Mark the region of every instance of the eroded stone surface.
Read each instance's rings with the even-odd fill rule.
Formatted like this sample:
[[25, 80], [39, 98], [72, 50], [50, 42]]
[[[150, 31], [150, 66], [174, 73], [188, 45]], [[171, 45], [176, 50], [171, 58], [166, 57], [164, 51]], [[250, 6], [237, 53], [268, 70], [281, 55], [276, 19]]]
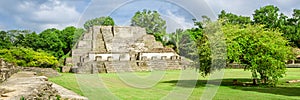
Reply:
[[[65, 99], [63, 98], [74, 100], [87, 100], [87, 98], [79, 96], [73, 92], [73, 93], [68, 90], [58, 86], [57, 85], [50, 82], [48, 82], [48, 78], [44, 76], [36, 76], [36, 72], [18, 72], [10, 77], [7, 81], [3, 82], [0, 86], [0, 100], [19, 100], [23, 98], [27, 100], [57, 100], [58, 98]], [[70, 95], [66, 96], [65, 95], [69, 94], [70, 92]]]
[[113, 26], [92, 26], [88, 33], [83, 34], [83, 36], [78, 42], [72, 50], [72, 66], [71, 70], [76, 73], [109, 73], [114, 72], [137, 71], [148, 71], [157, 70], [182, 69], [183, 67], [181, 57], [171, 48], [164, 47], [160, 42], [156, 41], [153, 35], [146, 34], [146, 29], [139, 27]]
[[18, 72], [20, 67], [14, 65], [10, 63], [5, 62], [3, 59], [0, 59], [0, 83], [5, 81], [6, 80], [15, 73]]

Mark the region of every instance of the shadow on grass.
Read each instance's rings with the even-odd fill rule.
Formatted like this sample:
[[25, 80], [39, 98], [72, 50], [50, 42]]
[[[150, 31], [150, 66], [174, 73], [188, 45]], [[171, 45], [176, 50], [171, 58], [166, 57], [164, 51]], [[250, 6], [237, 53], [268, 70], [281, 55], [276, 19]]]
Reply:
[[[300, 87], [282, 87], [284, 86], [276, 87], [256, 86], [253, 86], [251, 82], [252, 82], [252, 79], [244, 79], [239, 78], [238, 81], [238, 85], [233, 85], [233, 80], [235, 79], [223, 79], [221, 84], [220, 85], [220, 86], [224, 86], [229, 87], [232, 89], [240, 90], [245, 91], [252, 91], [256, 92], [273, 94], [277, 95], [292, 96], [300, 96]], [[207, 83], [207, 80], [173, 80], [169, 81], [165, 81], [160, 83], [172, 83], [174, 86], [178, 86], [188, 88], [196, 88], [205, 87]], [[193, 82], [197, 82], [196, 85], [192, 85], [191, 83], [195, 83]], [[219, 80], [210, 80], [213, 81], [212, 83], [215, 83], [213, 82]], [[213, 85], [215, 84], [210, 84]]]

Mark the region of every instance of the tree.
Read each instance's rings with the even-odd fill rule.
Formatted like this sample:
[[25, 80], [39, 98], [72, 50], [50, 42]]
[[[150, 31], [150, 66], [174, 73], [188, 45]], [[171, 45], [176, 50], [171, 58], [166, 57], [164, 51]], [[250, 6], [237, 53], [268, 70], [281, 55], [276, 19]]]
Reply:
[[156, 11], [152, 11], [144, 9], [142, 12], [139, 11], [135, 13], [131, 20], [131, 26], [139, 26], [145, 28], [146, 28], [146, 32], [149, 34], [153, 34], [155, 36], [156, 40], [163, 42], [163, 37], [165, 36], [166, 32], [166, 21], [161, 18], [159, 13]]
[[254, 23], [259, 24], [263, 24], [266, 26], [264, 27], [271, 28], [276, 28], [278, 25], [278, 23], [277, 23], [279, 19], [278, 16], [279, 18], [279, 12], [278, 14], [279, 8], [277, 7], [272, 5], [269, 5], [262, 7], [259, 9], [255, 10], [254, 14], [253, 15]]
[[115, 25], [114, 21], [111, 17], [107, 16], [108, 17], [101, 17], [89, 20], [85, 22], [84, 27], [87, 31], [90, 27], [91, 27], [95, 25], [111, 26], [113, 26]]
[[66, 57], [70, 57], [70, 55], [71, 57], [70, 52], [75, 44], [79, 39], [84, 32], [84, 29], [80, 28], [72, 27], [74, 26], [71, 26], [67, 27], [61, 31], [59, 32], [58, 37], [62, 43], [64, 45], [62, 49], [63, 53], [63, 56], [59, 58], [58, 58], [61, 63], [63, 63], [63, 61], [64, 61]]
[[28, 47], [34, 49], [32, 50], [36, 50], [41, 49], [41, 44], [43, 44], [43, 38], [41, 38], [40, 39], [39, 34], [36, 34], [34, 31], [33, 33], [29, 34], [31, 33], [23, 35], [20, 34], [18, 37], [23, 38], [23, 40], [19, 39], [21, 40], [19, 44], [19, 46]]
[[202, 24], [201, 24], [203, 28], [203, 33], [199, 36], [198, 37], [197, 41], [196, 39], [197, 44], [199, 59], [199, 71], [203, 77], [204, 76], [205, 76], [213, 72], [213, 71], [221, 69], [225, 67], [226, 59], [226, 46], [224, 37], [222, 31], [221, 33], [221, 28], [220, 24], [216, 22], [212, 22], [209, 18], [204, 16], [203, 19]]
[[[224, 60], [221, 59], [227, 59], [226, 61], [227, 63], [236, 62], [240, 64], [246, 64], [245, 69], [251, 71], [254, 79], [260, 78], [262, 80], [261, 83], [275, 85], [281, 77], [285, 74], [286, 68], [285, 61], [291, 59], [295, 56], [290, 46], [288, 46], [289, 42], [283, 37], [281, 32], [277, 30], [263, 28], [265, 27], [261, 25], [253, 25], [249, 24], [245, 25], [233, 24], [232, 23], [222, 24], [221, 28], [218, 23], [222, 23], [224, 22], [213, 22], [205, 21], [209, 23], [203, 23], [203, 35], [198, 38], [197, 43], [199, 56], [200, 66], [200, 71], [204, 76], [207, 75], [215, 70], [219, 69], [221, 65], [217, 65], [219, 64], [223, 64]], [[226, 41], [226, 45], [222, 42], [222, 41]], [[222, 47], [222, 46], [226, 46], [226, 50]], [[223, 32], [224, 36], [221, 36]], [[224, 51], [226, 55], [223, 55]], [[214, 63], [219, 61], [220, 63]]]
[[182, 29], [177, 29], [176, 32], [175, 32], [168, 34], [169, 42], [169, 43], [173, 45], [173, 49], [180, 55], [190, 59], [190, 60], [194, 60], [196, 55], [194, 54], [196, 54], [195, 43], [191, 36], [191, 32], [186, 30], [185, 31]]
[[300, 10], [296, 9], [293, 10], [293, 14], [292, 18], [288, 18], [286, 17], [281, 19], [283, 19], [282, 23], [284, 23], [280, 29], [284, 34], [283, 36], [284, 36], [288, 39], [289, 39], [293, 46], [297, 46], [299, 49], [300, 45], [300, 30], [299, 32], [300, 26]]
[[12, 45], [12, 43], [11, 43], [9, 35], [8, 36], [7, 32], [3, 31], [0, 31], [0, 49], [6, 48], [10, 48]]
[[66, 48], [66, 44], [65, 46], [64, 44], [60, 38], [59, 39], [60, 30], [58, 30], [54, 28], [50, 29], [45, 30], [39, 34], [39, 37], [42, 39], [40, 43], [39, 41], [39, 45], [40, 49], [45, 50], [47, 52], [48, 52], [54, 56], [58, 58], [63, 57], [61, 56], [65, 56], [64, 55], [63, 49]]
[[73, 39], [74, 35], [77, 30], [75, 27], [71, 26], [67, 27], [60, 32], [59, 31], [58, 37], [59, 35], [59, 38], [65, 47], [63, 49], [64, 54], [66, 54], [72, 49], [73, 45]]
[[251, 17], [239, 16], [231, 13], [227, 13], [223, 10], [222, 10], [218, 17], [218, 18], [223, 20], [224, 23], [239, 24], [250, 24], [252, 22], [250, 18]]
[[268, 29], [263, 28], [263, 26], [255, 25], [249, 25], [245, 28], [235, 25], [224, 25], [222, 30], [227, 37], [228, 51], [229, 59], [247, 65], [245, 69], [252, 71], [252, 78], [256, 78], [260, 75], [261, 80], [262, 78], [262, 83], [267, 83], [275, 85], [279, 79], [277, 78], [282, 78], [286, 70], [285, 61], [291, 59], [294, 55], [290, 46], [288, 46], [288, 42], [282, 35], [282, 33], [276, 30]]

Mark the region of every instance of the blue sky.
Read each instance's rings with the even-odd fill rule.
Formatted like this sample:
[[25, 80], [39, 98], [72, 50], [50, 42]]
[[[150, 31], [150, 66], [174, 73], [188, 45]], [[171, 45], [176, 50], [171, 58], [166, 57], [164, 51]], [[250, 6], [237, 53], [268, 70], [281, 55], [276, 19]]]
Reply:
[[272, 4], [280, 8], [280, 11], [290, 17], [293, 9], [300, 9], [300, 0], [1, 0], [0, 7], [0, 30], [25, 29], [34, 31], [39, 32], [45, 29], [50, 28], [55, 28], [62, 29], [67, 26], [71, 26], [82, 27], [83, 23], [87, 20], [93, 18], [103, 16], [112, 16], [118, 26], [126, 26], [130, 24], [130, 20], [133, 15], [137, 11], [144, 9], [157, 10], [167, 22], [167, 31], [171, 32], [178, 28], [188, 28], [193, 27], [192, 18], [200, 19], [203, 14], [215, 19], [218, 13], [223, 9], [229, 12], [234, 13], [239, 15], [252, 16], [254, 10], [259, 8], [263, 6]]

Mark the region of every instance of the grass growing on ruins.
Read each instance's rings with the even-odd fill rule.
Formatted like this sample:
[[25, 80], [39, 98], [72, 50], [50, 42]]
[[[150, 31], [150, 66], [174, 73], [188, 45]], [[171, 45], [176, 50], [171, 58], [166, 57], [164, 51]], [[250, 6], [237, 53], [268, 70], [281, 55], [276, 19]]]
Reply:
[[[106, 74], [99, 74], [99, 79], [104, 83], [105, 87], [99, 88], [92, 87], [88, 86], [84, 86], [80, 88], [76, 80], [76, 74], [64, 73], [60, 77], [50, 78], [50, 80], [81, 95], [85, 95], [100, 94], [96, 98], [113, 99], [112, 97], [102, 93], [97, 93], [97, 89], [93, 92], [86, 92], [87, 90], [83, 93], [80, 89], [84, 88], [99, 89], [99, 92], [104, 90], [106, 88], [117, 97], [121, 99], [134, 99], [138, 100], [143, 99], [150, 99], [154, 100], [159, 99], [169, 94], [175, 87], [178, 81], [180, 74], [180, 70], [174, 71], [167, 71], [162, 79], [154, 86], [150, 88], [143, 89], [137, 88], [127, 85], [119, 79], [118, 75], [114, 73]], [[266, 100], [264, 99], [271, 100], [280, 99], [291, 100], [300, 98], [300, 83], [284, 83], [288, 80], [300, 80], [300, 68], [295, 68], [293, 69], [287, 69], [286, 77], [279, 80], [279, 84], [276, 88], [272, 87], [256, 86], [245, 86], [241, 85], [235, 86], [232, 85], [232, 80], [237, 78], [239, 82], [246, 82], [251, 81], [251, 73], [242, 69], [226, 69], [225, 71], [224, 78], [220, 87], [217, 93], [213, 99], [222, 99], [226, 100], [231, 99], [241, 99], [254, 100], [261, 99]], [[206, 81], [207, 79], [199, 76], [197, 83], [189, 99], [200, 99], [201, 96], [205, 88]], [[92, 83], [96, 80], [88, 80], [88, 79], [94, 75], [85, 75], [88, 84], [96, 85]], [[179, 85], [179, 88], [188, 89], [194, 88], [187, 85], [182, 84], [184, 85]], [[150, 72], [137, 72], [138, 75], [146, 75]]]

